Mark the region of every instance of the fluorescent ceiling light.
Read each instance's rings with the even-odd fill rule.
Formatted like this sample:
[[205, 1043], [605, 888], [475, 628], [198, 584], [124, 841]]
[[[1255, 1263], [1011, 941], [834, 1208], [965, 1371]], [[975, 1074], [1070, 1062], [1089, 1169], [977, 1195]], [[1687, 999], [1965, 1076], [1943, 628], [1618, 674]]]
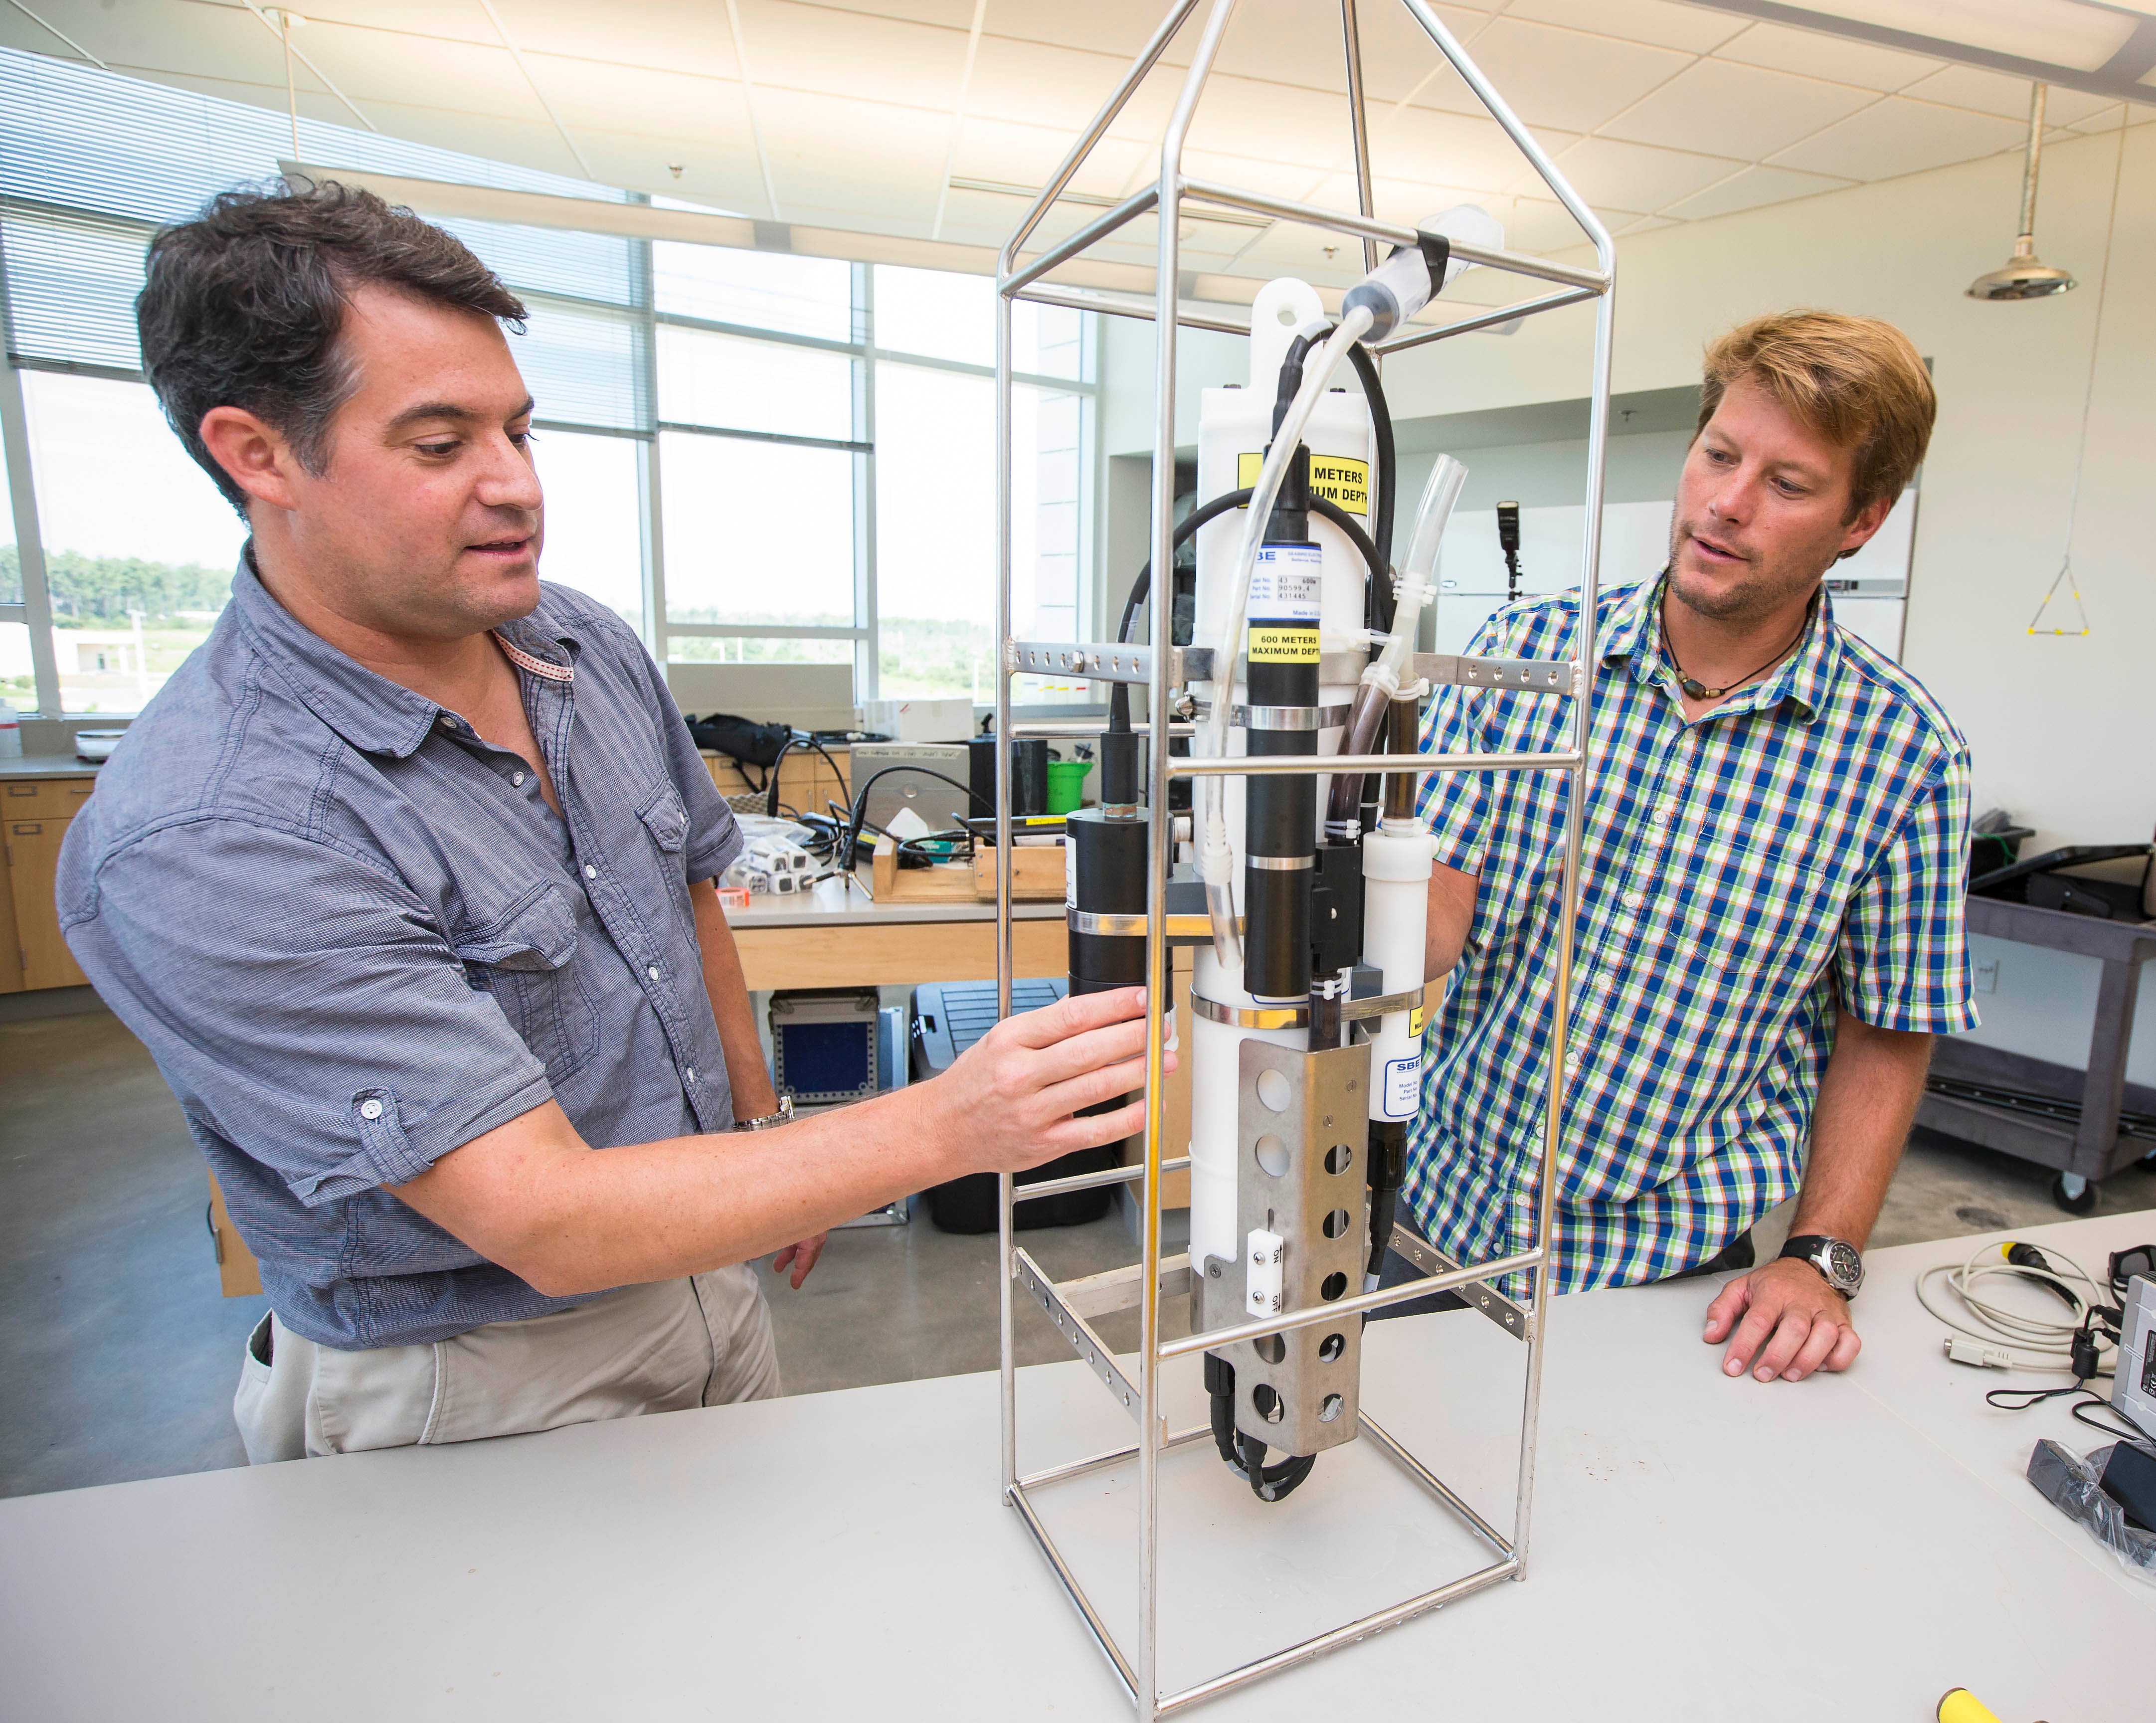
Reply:
[[1693, 0], [1708, 9], [1939, 59], [2107, 98], [2146, 103], [2156, 63], [2156, 0], [2135, 0], [2129, 8], [2103, 0]]
[[2078, 0], [1807, 0], [1807, 9], [1861, 23], [2090, 73], [2108, 62], [2134, 32], [2135, 20], [2118, 12], [2078, 3]]

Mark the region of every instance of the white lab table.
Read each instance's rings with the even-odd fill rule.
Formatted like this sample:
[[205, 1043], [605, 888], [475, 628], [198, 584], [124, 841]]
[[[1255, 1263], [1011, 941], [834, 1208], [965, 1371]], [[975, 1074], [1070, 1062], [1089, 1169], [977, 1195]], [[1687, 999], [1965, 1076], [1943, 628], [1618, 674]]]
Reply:
[[[28, 1719], [340, 1719], [1122, 1718], [1122, 1692], [997, 1487], [996, 1380], [988, 1374], [830, 1393], [449, 1448], [392, 1451], [0, 1501], [0, 1715]], [[1698, 1334], [1709, 1286], [1696, 1283], [1567, 1298], [1552, 1311], [1530, 1574], [1216, 1702], [1198, 1715], [1272, 1719], [1927, 1719], [1943, 1689], [1966, 1684], [2008, 1722], [2106, 1723], [2151, 1715], [2145, 1649], [2156, 1634], [2156, 1600], [2020, 1479], [2038, 1434], [2095, 1445], [2063, 1413], [1989, 1413], [1981, 1391], [2008, 1378], [1948, 1365], [1907, 1285], [1917, 1264], [1967, 1254], [1961, 1240], [1874, 1254], [1858, 1368], [1798, 1386], [1726, 1380]], [[1163, 1461], [1167, 1686], [1178, 1686], [1450, 1577], [1488, 1557], [1364, 1441], [1326, 1456], [1296, 1496], [1264, 1506], [1200, 1443]], [[1365, 1405], [1486, 1514], [1507, 1515], [1522, 1348], [1477, 1313], [1464, 1311], [1373, 1326], [1366, 1343]], [[1094, 1474], [1045, 1493], [1050, 1526], [1121, 1632], [1134, 1592], [1134, 1482], [1128, 1470]], [[1115, 1445], [1132, 1427], [1081, 1365], [1021, 1372], [1028, 1469]], [[2156, 1233], [2156, 1213], [2033, 1229], [2101, 1269], [2102, 1252]], [[1198, 1420], [1195, 1361], [1178, 1361], [1172, 1423]]]

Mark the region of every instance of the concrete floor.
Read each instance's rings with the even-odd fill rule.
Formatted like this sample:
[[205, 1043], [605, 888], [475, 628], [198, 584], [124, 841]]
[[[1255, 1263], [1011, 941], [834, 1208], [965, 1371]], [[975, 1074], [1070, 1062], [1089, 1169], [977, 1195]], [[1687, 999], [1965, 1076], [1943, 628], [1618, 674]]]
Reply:
[[[205, 1169], [144, 1049], [102, 1009], [0, 1022], [0, 1495], [27, 1494], [244, 1464], [229, 1411], [243, 1338], [264, 1309], [261, 1298], [221, 1299], [205, 1221]], [[994, 1238], [946, 1235], [918, 1217], [911, 1226], [841, 1230], [802, 1290], [768, 1283], [788, 1391], [801, 1392], [992, 1368], [997, 1361]], [[2050, 1173], [2026, 1163], [1938, 1138], [1912, 1144], [1872, 1240], [1882, 1247], [2061, 1219], [2049, 1197]], [[1030, 1231], [1022, 1241], [1059, 1280], [1132, 1260], [1132, 1233], [1118, 1214], [1082, 1228]], [[2156, 1169], [2143, 1165], [2102, 1187], [2103, 1213], [2156, 1208]], [[1020, 1356], [1028, 1362], [1069, 1356], [1035, 1308], [1022, 1300], [1018, 1318]], [[1134, 1344], [1135, 1315], [1102, 1325], [1111, 1345]]]

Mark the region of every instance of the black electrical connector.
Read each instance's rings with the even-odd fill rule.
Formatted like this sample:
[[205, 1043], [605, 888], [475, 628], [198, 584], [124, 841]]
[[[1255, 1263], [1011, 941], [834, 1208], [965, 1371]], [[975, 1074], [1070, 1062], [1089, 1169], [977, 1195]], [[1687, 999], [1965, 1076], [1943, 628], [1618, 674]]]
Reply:
[[1500, 545], [1507, 567], [1507, 603], [1517, 602], [1519, 596], [1521, 534], [1519, 504], [1516, 501], [1500, 501], [1496, 506]]

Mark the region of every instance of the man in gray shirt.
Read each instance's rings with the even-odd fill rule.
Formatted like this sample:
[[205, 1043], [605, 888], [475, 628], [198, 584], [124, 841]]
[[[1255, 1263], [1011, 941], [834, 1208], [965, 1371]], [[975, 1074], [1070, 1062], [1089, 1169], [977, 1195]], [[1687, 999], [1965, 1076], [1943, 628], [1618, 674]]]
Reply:
[[[249, 1341], [236, 1412], [253, 1460], [473, 1438], [778, 1392], [768, 1312], [747, 1264], [769, 1251], [798, 1287], [834, 1223], [966, 1171], [1017, 1170], [1142, 1129], [1140, 1107], [1075, 1115], [1142, 1085], [1138, 994], [1084, 997], [1004, 1024], [937, 1081], [823, 1119], [779, 1124], [737, 953], [712, 885], [742, 844], [650, 658], [611, 612], [537, 576], [544, 520], [526, 390], [499, 326], [524, 309], [456, 238], [367, 194], [327, 185], [297, 194], [230, 193], [153, 241], [138, 311], [146, 370], [178, 436], [249, 524], [251, 537], [215, 629], [132, 726], [64, 846], [58, 896], [69, 945], [102, 995], [157, 1059], [259, 1264], [273, 1312]], [[726, 510], [771, 499], [711, 499], [714, 527]]]

